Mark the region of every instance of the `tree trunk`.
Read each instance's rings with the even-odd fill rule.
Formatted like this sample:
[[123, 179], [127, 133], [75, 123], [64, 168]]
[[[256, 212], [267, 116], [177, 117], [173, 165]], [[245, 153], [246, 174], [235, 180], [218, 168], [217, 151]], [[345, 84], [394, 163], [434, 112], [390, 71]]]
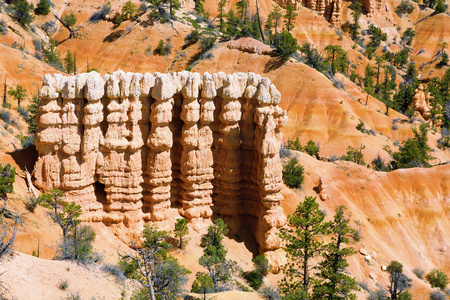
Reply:
[[4, 85], [4, 90], [3, 103], [3, 107], [7, 106], [6, 105], [7, 86], [6, 81], [7, 77], [5, 74]]
[[260, 18], [259, 14], [259, 10], [258, 1], [256, 0], [256, 6], [257, 12], [258, 24], [260, 32], [263, 42], [265, 42], [264, 34], [262, 30]]

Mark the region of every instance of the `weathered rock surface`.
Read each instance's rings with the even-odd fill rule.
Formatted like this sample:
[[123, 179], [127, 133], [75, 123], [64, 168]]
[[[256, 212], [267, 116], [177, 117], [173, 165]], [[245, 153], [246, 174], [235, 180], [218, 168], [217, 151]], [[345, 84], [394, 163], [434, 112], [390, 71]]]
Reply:
[[342, 18], [341, 17], [341, 8], [342, 0], [304, 0], [300, 1], [292, 0], [277, 0], [279, 5], [285, 8], [290, 4], [299, 6], [302, 5], [317, 12], [321, 16], [322, 16], [329, 22], [335, 26], [340, 27]]
[[270, 80], [253, 73], [217, 74], [180, 72], [169, 74], [147, 74], [127, 73], [120, 70], [102, 77], [96, 72], [74, 76], [46, 75], [40, 93], [42, 100], [38, 118], [39, 129], [36, 134], [36, 145], [39, 155], [34, 175], [36, 186], [46, 191], [53, 187], [63, 190], [68, 201], [74, 201], [82, 206], [84, 220], [102, 222], [117, 229], [117, 232], [136, 232], [147, 222], [170, 227], [174, 222], [174, 213], [184, 216], [200, 230], [210, 223], [213, 212], [228, 221], [231, 226], [248, 228], [253, 231], [262, 251], [279, 249], [281, 242], [276, 232], [286, 223], [281, 204], [283, 198], [280, 192], [282, 179], [281, 164], [278, 153], [281, 140], [280, 128], [287, 122], [286, 112], [279, 108], [280, 94]]
[[420, 84], [418, 88], [415, 91], [412, 102], [409, 104], [408, 108], [417, 111], [425, 120], [429, 120], [430, 116], [430, 112], [431, 108], [429, 102], [430, 96], [431, 98], [430, 93], [424, 94], [426, 93], [422, 90], [424, 89], [422, 84]]

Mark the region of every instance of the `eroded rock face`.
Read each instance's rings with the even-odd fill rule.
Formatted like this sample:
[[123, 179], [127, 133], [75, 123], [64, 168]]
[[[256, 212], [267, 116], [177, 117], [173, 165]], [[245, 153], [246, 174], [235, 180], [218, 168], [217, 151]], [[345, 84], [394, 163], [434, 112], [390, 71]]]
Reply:
[[361, 3], [365, 12], [366, 12], [368, 17], [373, 17], [379, 15], [381, 15], [382, 10], [384, 9], [386, 4], [386, 0], [361, 0]]
[[431, 108], [429, 103], [430, 95], [428, 92], [427, 94], [422, 90], [424, 89], [422, 84], [420, 84], [418, 88], [418, 89], [415, 90], [415, 94], [412, 101], [409, 105], [408, 108], [416, 111], [420, 113], [420, 114], [425, 120], [429, 120], [430, 116], [430, 110]]
[[278, 153], [281, 139], [280, 129], [287, 121], [286, 112], [279, 108], [280, 94], [270, 80], [253, 73], [217, 74], [180, 72], [169, 74], [143, 74], [127, 73], [119, 71], [101, 77], [97, 72], [66, 77], [46, 75], [40, 92], [41, 104], [37, 121], [39, 125], [35, 141], [39, 156], [34, 174], [36, 186], [45, 191], [53, 187], [63, 190], [68, 201], [74, 201], [82, 206], [84, 220], [102, 222], [116, 229], [116, 233], [139, 232], [144, 223], [151, 222], [159, 226], [170, 227], [176, 222], [173, 216], [182, 215], [200, 231], [210, 224], [213, 212], [227, 221], [232, 229], [247, 228], [252, 230], [262, 251], [275, 250], [281, 247], [277, 229], [286, 223], [281, 204], [283, 198], [280, 192], [282, 179], [281, 164]]
[[304, 0], [300, 1], [292, 0], [278, 0], [277, 2], [281, 7], [285, 8], [289, 5], [297, 5], [298, 8], [302, 5], [312, 10], [316, 11], [319, 15], [324, 17], [328, 22], [337, 27], [341, 27], [341, 8], [342, 0]]

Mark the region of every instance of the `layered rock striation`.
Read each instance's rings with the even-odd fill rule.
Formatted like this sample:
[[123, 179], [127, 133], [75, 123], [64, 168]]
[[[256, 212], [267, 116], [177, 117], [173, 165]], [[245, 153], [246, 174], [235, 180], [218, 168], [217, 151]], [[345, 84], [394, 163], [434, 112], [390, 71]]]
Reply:
[[63, 190], [68, 201], [74, 201], [82, 206], [84, 220], [102, 222], [123, 231], [139, 230], [147, 221], [162, 226], [172, 226], [178, 213], [200, 230], [210, 223], [213, 213], [223, 218], [236, 230], [243, 226], [253, 231], [262, 251], [275, 250], [281, 246], [276, 230], [286, 223], [281, 206], [282, 196], [280, 192], [282, 179], [281, 164], [278, 153], [281, 139], [280, 129], [287, 121], [286, 112], [279, 108], [280, 94], [270, 80], [253, 73], [217, 74], [180, 72], [169, 74], [140, 74], [119, 71], [102, 76], [95, 72], [74, 76], [46, 75], [40, 92], [41, 104], [37, 121], [39, 128], [36, 134], [35, 142], [39, 155], [34, 174], [36, 186], [46, 191], [53, 187]]

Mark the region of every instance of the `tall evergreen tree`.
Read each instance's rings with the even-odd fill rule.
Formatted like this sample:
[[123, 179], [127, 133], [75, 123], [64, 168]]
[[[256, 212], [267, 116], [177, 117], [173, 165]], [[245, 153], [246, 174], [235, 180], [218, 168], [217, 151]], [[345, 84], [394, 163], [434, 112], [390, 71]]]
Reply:
[[366, 101], [366, 106], [368, 103], [369, 95], [373, 95], [374, 91], [374, 80], [373, 78], [375, 74], [372, 67], [368, 64], [367, 64], [365, 68], [364, 85], [364, 90], [367, 94]]
[[226, 16], [225, 7], [227, 0], [219, 0], [218, 3], [218, 8], [217, 6], [218, 13], [219, 13], [217, 17], [219, 18], [219, 27], [220, 31], [224, 31], [225, 29], [224, 17]]
[[312, 299], [326, 299], [333, 300], [356, 299], [356, 295], [351, 292], [359, 289], [355, 279], [349, 276], [346, 271], [349, 265], [346, 258], [356, 253], [353, 247], [346, 246], [350, 243], [355, 230], [349, 224], [349, 220], [344, 214], [345, 206], [338, 206], [335, 211], [335, 215], [330, 227], [331, 237], [331, 242], [326, 245], [326, 249], [323, 260], [319, 264], [319, 282], [314, 286]]
[[38, 15], [48, 15], [50, 11], [50, 5], [49, 0], [40, 0], [37, 5], [35, 9], [35, 14]]
[[286, 7], [286, 12], [284, 16], [285, 22], [285, 27], [288, 32], [290, 32], [295, 26], [294, 22], [298, 14], [297, 11], [296, 6], [292, 4], [288, 4], [287, 9]]
[[285, 228], [281, 229], [280, 237], [286, 242], [285, 250], [288, 258], [288, 262], [283, 269], [285, 276], [279, 284], [280, 291], [285, 295], [297, 295], [301, 299], [307, 299], [312, 282], [312, 271], [315, 268], [311, 262], [313, 258], [321, 254], [324, 249], [324, 245], [321, 237], [327, 233], [329, 229], [330, 223], [324, 222], [325, 215], [320, 209], [315, 197], [305, 197], [304, 201], [298, 205], [296, 210], [293, 215], [288, 216], [288, 222], [291, 228]]
[[228, 232], [227, 226], [222, 219], [215, 220], [213, 225], [209, 226], [207, 234], [202, 237], [200, 245], [204, 250], [202, 255], [199, 260], [200, 265], [204, 266], [208, 271], [208, 273], [214, 284], [214, 291], [218, 291], [220, 287], [230, 281], [232, 275], [234, 271], [234, 267], [232, 263], [226, 259], [227, 251], [222, 243], [223, 238]]
[[403, 265], [399, 262], [395, 261], [391, 261], [391, 262], [387, 268], [387, 270], [390, 274], [389, 281], [390, 279], [389, 292], [392, 300], [399, 299], [404, 299], [400, 296], [411, 286], [411, 279], [406, 276], [403, 272]]
[[353, 12], [351, 13], [353, 17], [353, 22], [354, 23], [350, 24], [350, 33], [352, 40], [356, 41], [358, 39], [359, 35], [359, 31], [360, 27], [359, 23], [359, 19], [362, 13], [362, 5], [360, 1], [356, 0], [352, 5]]
[[70, 50], [68, 50], [64, 59], [64, 64], [66, 71], [66, 72], [70, 74], [74, 72], [75, 66], [74, 59], [72, 54]]
[[386, 107], [386, 113], [384, 113], [388, 116], [390, 107], [394, 109], [397, 108], [397, 105], [394, 100], [396, 100], [391, 97], [393, 91], [394, 91], [397, 86], [396, 81], [396, 75], [395, 71], [393, 67], [387, 64], [384, 68], [384, 80], [379, 92], [380, 98], [381, 101], [385, 103]]
[[326, 45], [325, 50], [327, 55], [326, 57], [329, 63], [331, 60], [331, 68], [333, 75], [337, 72], [346, 73], [348, 69], [348, 67], [350, 63], [348, 59], [347, 52], [343, 50], [341, 46], [337, 45]]
[[282, 19], [282, 14], [281, 9], [278, 5], [274, 5], [273, 9], [271, 13], [274, 25], [275, 33], [276, 35], [278, 32], [278, 27], [280, 23], [281, 17]]

